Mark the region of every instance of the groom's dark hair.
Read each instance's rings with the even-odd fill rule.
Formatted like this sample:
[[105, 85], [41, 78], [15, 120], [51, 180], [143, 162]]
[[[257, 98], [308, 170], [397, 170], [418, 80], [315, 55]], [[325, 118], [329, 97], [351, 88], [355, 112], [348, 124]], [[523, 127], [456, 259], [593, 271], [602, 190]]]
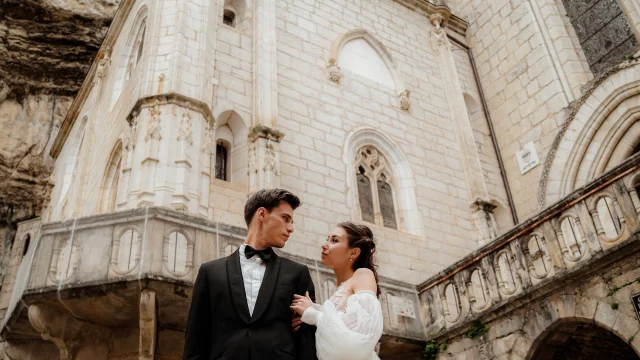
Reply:
[[279, 205], [281, 201], [286, 201], [291, 206], [294, 211], [301, 203], [298, 197], [292, 193], [284, 189], [273, 189], [265, 190], [264, 189], [258, 191], [250, 197], [245, 205], [244, 216], [247, 226], [249, 226], [254, 215], [260, 207], [266, 208], [269, 212], [274, 208]]

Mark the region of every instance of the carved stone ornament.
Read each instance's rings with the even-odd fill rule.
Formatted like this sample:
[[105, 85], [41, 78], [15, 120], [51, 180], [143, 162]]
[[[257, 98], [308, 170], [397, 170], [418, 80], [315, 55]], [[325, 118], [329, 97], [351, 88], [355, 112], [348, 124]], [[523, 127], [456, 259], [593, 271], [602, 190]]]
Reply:
[[191, 145], [193, 144], [192, 133], [192, 118], [189, 112], [185, 111], [183, 114], [181, 124], [179, 131], [179, 134], [177, 138], [178, 141], [187, 141]]
[[214, 140], [213, 131], [213, 127], [211, 123], [206, 121], [205, 128], [204, 138], [201, 150], [204, 153], [209, 154], [213, 154], [215, 151]]
[[99, 81], [105, 77], [108, 67], [110, 63], [111, 50], [110, 46], [106, 46], [103, 50], [103, 54], [101, 59], [98, 62], [94, 79], [93, 78], [92, 84], [95, 85]]
[[377, 150], [372, 146], [363, 146], [357, 154], [355, 159], [356, 169], [362, 164], [364, 166], [366, 173], [374, 174], [375, 176], [381, 171], [385, 169], [386, 163], [385, 158], [380, 155]]
[[441, 48], [450, 48], [450, 42], [448, 38], [444, 27], [446, 23], [447, 18], [440, 12], [436, 12], [429, 17], [434, 27], [431, 33], [431, 43], [432, 47], [436, 54], [440, 54]]
[[341, 70], [339, 66], [338, 67], [337, 62], [334, 58], [328, 61], [327, 67], [329, 74], [329, 79], [335, 83], [339, 83], [342, 76]]
[[408, 90], [404, 90], [399, 96], [400, 107], [405, 111], [409, 109], [411, 104], [410, 103], [410, 91]]
[[123, 141], [123, 145], [126, 150], [128, 151], [132, 151], [135, 149], [137, 132], [137, 125], [138, 119], [137, 114], [138, 113], [134, 114], [133, 120], [129, 128], [124, 135]]
[[151, 139], [161, 140], [161, 131], [160, 116], [161, 112], [159, 108], [159, 101], [156, 99], [153, 106], [150, 111], [149, 121], [146, 135], [145, 140], [148, 141]]

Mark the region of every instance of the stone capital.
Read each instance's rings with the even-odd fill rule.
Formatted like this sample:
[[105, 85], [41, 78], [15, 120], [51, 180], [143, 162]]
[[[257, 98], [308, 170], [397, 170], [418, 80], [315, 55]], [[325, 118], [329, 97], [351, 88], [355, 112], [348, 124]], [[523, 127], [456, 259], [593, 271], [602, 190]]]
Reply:
[[262, 138], [277, 142], [280, 142], [285, 134], [273, 128], [263, 125], [256, 125], [249, 130], [248, 138], [252, 142], [259, 138]]

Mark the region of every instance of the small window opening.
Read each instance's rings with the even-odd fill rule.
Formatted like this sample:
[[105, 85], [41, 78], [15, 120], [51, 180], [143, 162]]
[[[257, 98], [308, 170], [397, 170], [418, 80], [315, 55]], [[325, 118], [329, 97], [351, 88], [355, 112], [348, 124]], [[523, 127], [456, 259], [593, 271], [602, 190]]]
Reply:
[[228, 156], [226, 147], [221, 143], [217, 143], [216, 148], [215, 178], [219, 180], [228, 181], [227, 176], [227, 166]]
[[236, 15], [232, 10], [228, 9], [224, 9], [223, 18], [223, 23], [228, 26], [235, 27], [235, 21]]

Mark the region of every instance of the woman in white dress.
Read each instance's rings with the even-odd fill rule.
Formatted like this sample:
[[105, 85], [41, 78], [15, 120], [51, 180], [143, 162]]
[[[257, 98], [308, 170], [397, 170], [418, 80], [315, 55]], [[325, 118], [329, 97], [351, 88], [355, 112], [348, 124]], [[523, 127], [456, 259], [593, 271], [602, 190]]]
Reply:
[[375, 244], [372, 231], [368, 227], [343, 221], [329, 235], [326, 242], [322, 246], [322, 263], [334, 271], [337, 287], [334, 293], [322, 306], [313, 303], [307, 293], [305, 297], [296, 295], [291, 308], [301, 316], [301, 321], [317, 327], [316, 336], [317, 355], [319, 360], [374, 360], [379, 359], [374, 349], [383, 332], [383, 317], [378, 296], [380, 292], [377, 284], [378, 280], [374, 258]]

